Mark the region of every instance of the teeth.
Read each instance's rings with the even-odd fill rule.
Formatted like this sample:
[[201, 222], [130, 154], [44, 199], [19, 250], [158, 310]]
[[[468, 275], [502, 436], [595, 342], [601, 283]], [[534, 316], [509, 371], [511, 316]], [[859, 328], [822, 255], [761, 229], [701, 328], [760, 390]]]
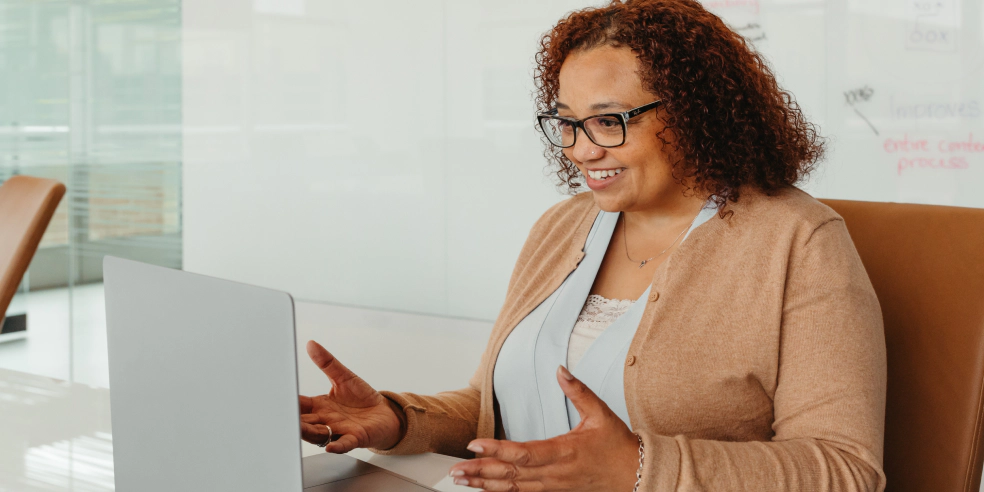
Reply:
[[606, 179], [622, 172], [624, 170], [621, 168], [617, 169], [613, 169], [594, 171], [588, 171], [588, 175], [593, 179], [597, 180], [601, 180]]

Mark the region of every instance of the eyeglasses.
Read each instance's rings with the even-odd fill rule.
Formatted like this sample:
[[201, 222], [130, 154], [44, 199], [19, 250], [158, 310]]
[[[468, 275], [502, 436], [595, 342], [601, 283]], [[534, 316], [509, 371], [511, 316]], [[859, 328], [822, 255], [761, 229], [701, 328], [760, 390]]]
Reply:
[[626, 135], [626, 125], [629, 119], [656, 108], [661, 104], [660, 100], [619, 113], [608, 113], [590, 116], [580, 120], [572, 118], [557, 116], [557, 108], [537, 116], [540, 127], [550, 143], [561, 148], [568, 148], [575, 145], [577, 134], [577, 127], [581, 129], [594, 144], [604, 148], [616, 147], [624, 144]]

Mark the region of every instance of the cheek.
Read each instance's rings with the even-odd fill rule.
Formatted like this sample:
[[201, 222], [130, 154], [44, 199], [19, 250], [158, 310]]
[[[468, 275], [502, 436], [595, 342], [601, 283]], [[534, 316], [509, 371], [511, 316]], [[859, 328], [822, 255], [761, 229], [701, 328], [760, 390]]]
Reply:
[[640, 145], [635, 145], [631, 147], [622, 149], [617, 153], [612, 153], [614, 158], [623, 166], [635, 170], [637, 174], [647, 173], [652, 171], [653, 161], [653, 154], [652, 150]]
[[671, 167], [672, 157], [666, 154], [666, 149], [658, 140], [654, 139], [652, 141], [640, 142], [627, 151], [624, 157], [625, 161], [630, 163], [635, 167], [643, 169], [647, 173], [652, 173], [663, 174], [669, 171]]

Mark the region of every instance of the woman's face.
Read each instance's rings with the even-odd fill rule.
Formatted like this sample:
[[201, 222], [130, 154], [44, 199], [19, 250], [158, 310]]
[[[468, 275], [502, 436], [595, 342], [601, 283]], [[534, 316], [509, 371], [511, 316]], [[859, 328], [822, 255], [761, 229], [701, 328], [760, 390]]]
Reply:
[[[655, 210], [682, 197], [682, 187], [672, 179], [672, 162], [663, 149], [662, 142], [655, 136], [664, 126], [657, 116], [661, 111], [657, 108], [632, 118], [627, 125], [625, 143], [617, 147], [607, 148], [596, 146], [579, 128], [575, 146], [563, 150], [566, 157], [574, 163], [585, 178], [587, 186], [594, 191], [594, 200], [601, 209], [610, 212]], [[637, 72], [639, 68], [637, 56], [629, 49], [604, 46], [570, 54], [563, 63], [559, 74], [558, 115], [580, 119], [602, 113], [623, 112], [655, 101], [659, 98], [645, 89]], [[590, 176], [591, 171], [610, 171], [621, 170], [617, 175], [603, 179], [595, 179]], [[663, 137], [672, 140], [668, 131]]]

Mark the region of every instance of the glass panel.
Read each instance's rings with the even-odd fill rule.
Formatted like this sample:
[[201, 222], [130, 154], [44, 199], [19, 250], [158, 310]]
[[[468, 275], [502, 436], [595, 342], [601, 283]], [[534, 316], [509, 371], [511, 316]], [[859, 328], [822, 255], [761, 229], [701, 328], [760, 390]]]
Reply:
[[0, 366], [103, 386], [108, 385], [101, 259], [106, 253], [176, 268], [182, 267], [181, 226], [181, 89], [180, 0], [114, 0], [58, 1], [0, 0], [0, 105], [0, 182], [17, 173], [59, 179], [69, 188], [43, 239], [14, 306], [28, 314], [28, 335], [25, 341], [0, 343]]
[[[0, 82], [0, 182], [19, 174], [53, 178], [66, 183], [70, 181], [70, 103], [69, 2], [41, 2], [2, 0], [0, 4]], [[0, 366], [65, 379], [70, 377], [69, 333], [70, 329], [68, 279], [69, 251], [69, 208], [63, 199], [43, 237], [31, 268], [7, 312], [8, 320], [18, 318], [27, 328], [23, 339], [0, 342]], [[44, 265], [43, 272], [38, 272], [38, 265]]]

